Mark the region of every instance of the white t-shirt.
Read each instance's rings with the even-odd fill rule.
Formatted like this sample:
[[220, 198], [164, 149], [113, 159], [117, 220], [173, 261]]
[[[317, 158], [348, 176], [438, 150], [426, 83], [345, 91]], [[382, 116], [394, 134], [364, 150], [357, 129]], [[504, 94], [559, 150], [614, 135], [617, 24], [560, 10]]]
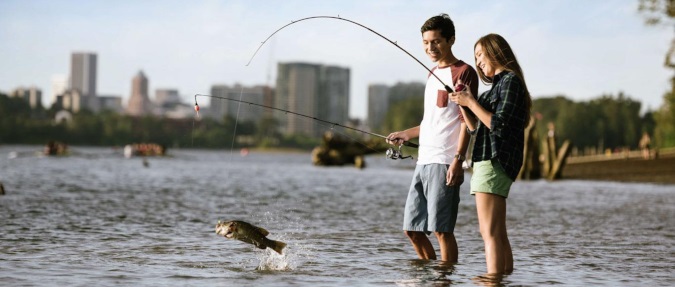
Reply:
[[[417, 163], [418, 165], [435, 163], [440, 164], [451, 164], [457, 151], [458, 147], [461, 120], [461, 112], [458, 105], [449, 101], [448, 93], [441, 82], [439, 82], [437, 78], [430, 74], [426, 84], [424, 99], [424, 114], [420, 126], [418, 158]], [[462, 62], [458, 64], [432, 70], [441, 80], [451, 87], [455, 86], [453, 79], [457, 79], [458, 75], [453, 76], [453, 72], [457, 73], [464, 70], [460, 65], [467, 65]]]

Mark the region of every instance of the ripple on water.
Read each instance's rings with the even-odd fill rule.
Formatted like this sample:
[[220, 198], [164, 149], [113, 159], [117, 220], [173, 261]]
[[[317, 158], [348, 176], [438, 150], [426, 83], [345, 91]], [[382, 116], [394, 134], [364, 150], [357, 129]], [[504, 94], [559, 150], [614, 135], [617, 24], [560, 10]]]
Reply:
[[[412, 170], [395, 166], [378, 158], [369, 159], [369, 168], [362, 170], [351, 168], [317, 168], [308, 164], [309, 154], [291, 155], [257, 154], [253, 152], [244, 158], [231, 156], [218, 151], [175, 151], [175, 157], [151, 161], [150, 167], [145, 169], [139, 161], [108, 156], [96, 158], [24, 158], [13, 160], [0, 157], [3, 184], [12, 190], [0, 200], [0, 281], [9, 285], [187, 286], [288, 285], [300, 286], [425, 285], [472, 286], [491, 283], [484, 276], [485, 265], [482, 240], [478, 231], [474, 198], [468, 194], [468, 184], [462, 186], [459, 216], [455, 232], [460, 250], [460, 263], [447, 267], [436, 261], [417, 260], [414, 251], [401, 231], [402, 210]], [[501, 285], [536, 286], [548, 285], [601, 286], [631, 285], [634, 281], [646, 285], [668, 285], [673, 281], [672, 268], [675, 264], [675, 199], [673, 186], [604, 183], [589, 181], [518, 181], [507, 203], [507, 223], [515, 261], [515, 272], [498, 280]], [[268, 229], [270, 238], [288, 243], [283, 255], [217, 236], [212, 227], [221, 219], [240, 219]], [[9, 147], [0, 147], [0, 154], [7, 153]], [[109, 151], [93, 148], [90, 153]]]

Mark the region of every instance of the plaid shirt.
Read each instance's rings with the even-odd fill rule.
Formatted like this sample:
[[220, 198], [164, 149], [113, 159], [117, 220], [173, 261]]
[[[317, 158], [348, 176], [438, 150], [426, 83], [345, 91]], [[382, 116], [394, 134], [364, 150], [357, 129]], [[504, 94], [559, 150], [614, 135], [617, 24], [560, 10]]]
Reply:
[[491, 118], [491, 129], [479, 121], [477, 129], [471, 133], [476, 135], [472, 158], [472, 162], [476, 162], [493, 159], [497, 160], [511, 179], [515, 181], [523, 162], [524, 138], [524, 130], [529, 116], [525, 106], [525, 100], [526, 94], [522, 82], [513, 72], [504, 71], [494, 76], [492, 88], [480, 95], [478, 102], [482, 107], [493, 114]]

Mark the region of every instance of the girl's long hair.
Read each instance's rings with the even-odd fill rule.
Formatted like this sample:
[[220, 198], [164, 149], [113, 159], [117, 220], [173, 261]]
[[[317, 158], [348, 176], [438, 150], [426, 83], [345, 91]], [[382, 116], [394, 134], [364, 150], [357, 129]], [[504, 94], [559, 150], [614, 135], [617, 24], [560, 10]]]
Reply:
[[[524, 87], [526, 99], [525, 98], [526, 110], [529, 116], [532, 104], [532, 100], [524, 78], [522, 70], [513, 51], [507, 41], [501, 36], [497, 34], [489, 34], [479, 38], [474, 47], [474, 51], [477, 45], [481, 45], [483, 53], [491, 62], [490, 64], [494, 67], [502, 67], [506, 70], [514, 73], [521, 81]], [[485, 75], [480, 68], [477, 68], [477, 73], [482, 81], [487, 84], [491, 84], [493, 80]]]

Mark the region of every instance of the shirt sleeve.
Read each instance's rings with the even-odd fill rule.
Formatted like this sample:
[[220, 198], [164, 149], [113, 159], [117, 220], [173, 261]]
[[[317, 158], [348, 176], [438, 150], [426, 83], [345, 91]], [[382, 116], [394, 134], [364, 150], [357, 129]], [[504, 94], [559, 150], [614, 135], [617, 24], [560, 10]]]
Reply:
[[498, 94], [496, 95], [497, 99], [492, 99], [498, 101], [496, 110], [491, 117], [491, 128], [490, 132], [498, 136], [503, 137], [505, 131], [513, 124], [514, 120], [518, 118], [517, 114], [522, 107], [524, 94], [522, 83], [518, 77], [513, 74], [508, 74], [503, 77]]
[[[478, 97], [478, 76], [475, 70], [469, 66], [466, 67], [459, 76], [459, 78], [465, 86], [468, 86], [472, 95], [477, 99]], [[474, 116], [474, 113], [470, 109], [466, 108], [465, 110], [469, 115]], [[462, 120], [463, 122], [463, 117]]]

